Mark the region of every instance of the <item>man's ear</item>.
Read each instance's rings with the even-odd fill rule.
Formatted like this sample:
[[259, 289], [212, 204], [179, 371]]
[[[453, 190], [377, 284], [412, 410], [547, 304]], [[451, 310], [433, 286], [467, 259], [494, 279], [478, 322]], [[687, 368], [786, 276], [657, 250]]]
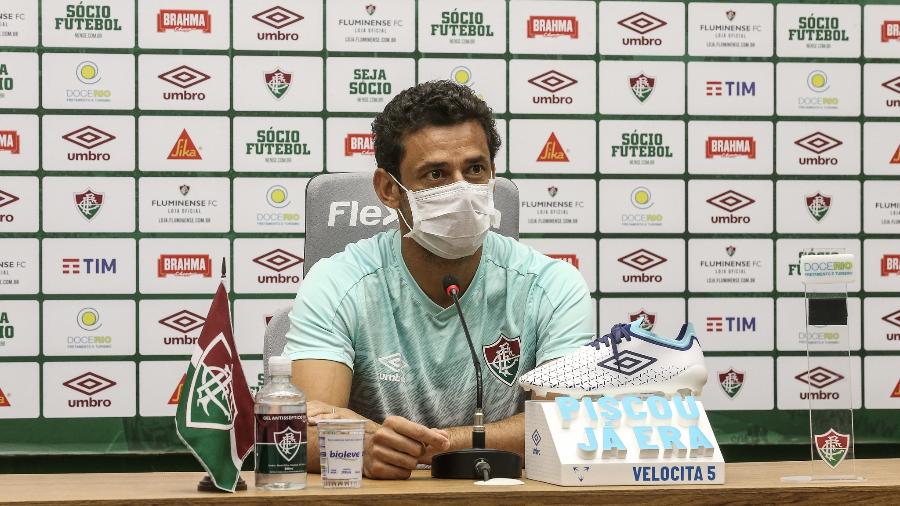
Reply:
[[394, 209], [399, 209], [402, 196], [402, 191], [398, 185], [387, 171], [382, 168], [377, 168], [373, 176], [373, 185], [376, 194], [383, 204], [389, 208]]

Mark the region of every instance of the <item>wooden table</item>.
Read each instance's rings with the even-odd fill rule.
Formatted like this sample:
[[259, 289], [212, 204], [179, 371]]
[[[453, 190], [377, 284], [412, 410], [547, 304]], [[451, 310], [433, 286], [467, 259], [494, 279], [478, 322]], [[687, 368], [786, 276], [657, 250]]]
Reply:
[[254, 489], [252, 473], [243, 473], [249, 487], [248, 491], [234, 494], [196, 492], [196, 485], [202, 475], [198, 473], [68, 474], [46, 475], [0, 475], [0, 504], [71, 505], [75, 504], [131, 506], [173, 504], [283, 505], [294, 504], [364, 504], [368, 506], [385, 505], [476, 504], [614, 504], [677, 503], [681, 505], [693, 503], [766, 504], [774, 503], [859, 504], [900, 504], [900, 459], [884, 460], [861, 460], [857, 462], [857, 472], [867, 478], [864, 483], [787, 485], [780, 481], [780, 476], [802, 474], [808, 470], [808, 463], [792, 462], [727, 464], [726, 485], [583, 487], [559, 487], [529, 480], [523, 485], [511, 487], [474, 486], [472, 481], [432, 480], [427, 471], [417, 471], [409, 481], [365, 481], [361, 490], [323, 490], [318, 475], [309, 475], [308, 489], [294, 492], [266, 492]]

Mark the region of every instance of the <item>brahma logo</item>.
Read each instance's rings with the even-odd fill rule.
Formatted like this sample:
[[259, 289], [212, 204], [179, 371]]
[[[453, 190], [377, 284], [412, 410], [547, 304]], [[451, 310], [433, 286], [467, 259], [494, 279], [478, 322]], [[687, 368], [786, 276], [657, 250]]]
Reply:
[[900, 275], [900, 254], [883, 254], [881, 261], [881, 276], [886, 277], [892, 275]]
[[886, 43], [892, 41], [900, 41], [900, 20], [884, 20], [881, 27], [881, 42]]
[[82, 259], [76, 258], [61, 258], [62, 268], [62, 274], [69, 275], [92, 274], [115, 274], [117, 271], [117, 259], [97, 258], [86, 258]]
[[89, 187], [81, 193], [74, 193], [74, 199], [75, 207], [79, 212], [87, 221], [91, 221], [99, 212], [102, 208], [104, 201], [104, 194], [92, 191]]
[[727, 372], [718, 372], [718, 377], [720, 386], [724, 392], [729, 398], [733, 398], [737, 396], [741, 390], [744, 383], [745, 373], [736, 371], [731, 367]]
[[157, 266], [157, 277], [164, 278], [171, 276], [182, 277], [202, 276], [208, 278], [212, 276], [212, 262], [210, 256], [205, 254], [161, 254], [158, 259]]
[[197, 31], [205, 33], [211, 33], [211, 14], [206, 10], [161, 9], [157, 15], [157, 33], [163, 33], [168, 31], [185, 32]]
[[641, 272], [638, 274], [622, 274], [622, 281], [627, 283], [632, 282], [640, 282], [642, 283], [651, 282], [661, 283], [663, 279], [662, 275], [654, 274], [647, 274], [645, 271], [652, 269], [667, 261], [666, 258], [645, 249], [640, 249], [618, 258], [619, 262]]
[[117, 138], [115, 136], [90, 125], [88, 125], [63, 135], [62, 138], [88, 151], [86, 152], [71, 152], [67, 153], [67, 159], [71, 161], [109, 161], [112, 156], [108, 153], [95, 153], [92, 150]]
[[815, 195], [805, 196], [805, 201], [807, 209], [816, 222], [820, 221], [825, 217], [829, 210], [832, 202], [832, 197], [823, 195], [818, 192]]
[[64, 382], [63, 385], [71, 389], [88, 397], [87, 399], [72, 399], [68, 400], [68, 406], [72, 408], [81, 407], [111, 407], [112, 401], [108, 399], [95, 399], [94, 396], [118, 384], [114, 381], [92, 372], [87, 372], [81, 375]]
[[652, 331], [655, 325], [657, 315], [654, 313], [650, 313], [643, 308], [640, 308], [637, 312], [628, 314], [629, 322], [633, 322], [643, 317], [643, 319], [640, 325], [641, 328], [647, 331]]
[[711, 222], [715, 224], [722, 223], [750, 223], [751, 219], [749, 216], [737, 216], [733, 214], [737, 211], [755, 203], [755, 200], [732, 190], [727, 191], [709, 198], [705, 201], [711, 205], [730, 213], [727, 215], [714, 215], [710, 217]]
[[556, 93], [577, 83], [578, 81], [555, 70], [551, 70], [527, 80], [529, 83], [550, 93], [550, 96], [532, 96], [533, 103], [538, 104], [573, 104], [573, 98], [569, 96], [558, 96]]
[[545, 255], [550, 258], [563, 261], [572, 265], [577, 269], [579, 266], [579, 260], [576, 254], [564, 254], [548, 253]]
[[[833, 137], [827, 135], [819, 131], [797, 140], [794, 143], [802, 148], [819, 155], [843, 144], [843, 142]], [[814, 165], [818, 166], [825, 165], [837, 165], [838, 161], [837, 157], [828, 157], [816, 156], [814, 157], [800, 157], [798, 161], [800, 165]]]
[[349, 133], [345, 135], [344, 144], [344, 153], [345, 157], [351, 157], [357, 155], [374, 155], [374, 139], [372, 133]]
[[641, 35], [640, 37], [622, 37], [622, 44], [626, 46], [658, 46], [662, 44], [662, 39], [645, 37], [644, 35], [667, 25], [667, 22], [651, 15], [645, 12], [640, 12], [618, 21], [617, 24]]
[[755, 81], [706, 81], [706, 89], [705, 87], [706, 96], [756, 96], [756, 85]]
[[169, 153], [166, 159], [173, 160], [201, 160], [202, 158], [195, 144], [185, 129], [184, 128]]
[[279, 248], [254, 258], [253, 262], [277, 273], [276, 275], [257, 275], [257, 281], [261, 284], [281, 284], [285, 283], [296, 284], [300, 284], [300, 276], [296, 275], [285, 275], [281, 273], [286, 270], [301, 264], [305, 259]]
[[551, 132], [542, 150], [536, 160], [540, 162], [569, 162], [569, 159], [554, 132]]
[[527, 38], [544, 37], [569, 37], [573, 39], [577, 39], [579, 35], [577, 18], [573, 16], [529, 16], [527, 23]]
[[741, 157], [751, 159], [756, 159], [756, 142], [754, 137], [750, 136], [708, 136], [705, 142], [705, 157], [709, 159], [721, 157], [724, 158], [736, 158]]
[[815, 444], [818, 454], [827, 465], [833, 469], [837, 467], [842, 462], [849, 452], [850, 438], [850, 434], [843, 434], [836, 431], [831, 427], [827, 433], [814, 435]]
[[205, 323], [205, 318], [193, 312], [186, 310], [182, 310], [161, 319], [157, 323], [175, 331], [180, 335], [163, 337], [163, 344], [168, 345], [195, 345], [199, 336], [189, 336], [188, 334], [194, 331], [202, 329]]
[[732, 316], [706, 316], [706, 332], [756, 332], [756, 317]]
[[257, 39], [261, 41], [298, 41], [300, 37], [298, 33], [284, 33], [281, 30], [304, 19], [305, 17], [281, 6], [275, 6], [251, 16], [254, 20], [271, 27], [278, 31], [274, 32], [257, 32]]
[[182, 89], [184, 91], [168, 92], [163, 92], [163, 100], [206, 100], [206, 94], [202, 92], [196, 92], [186, 91], [187, 89], [210, 79], [210, 76], [185, 64], [158, 75], [158, 78]]
[[0, 130], [0, 152], [7, 152], [14, 155], [20, 154], [20, 136], [16, 130]]
[[798, 397], [802, 400], [827, 400], [832, 399], [836, 400], [840, 398], [840, 393], [835, 391], [824, 391], [825, 388], [838, 382], [845, 378], [843, 375], [820, 366], [814, 368], [803, 372], [795, 376], [795, 379], [812, 387], [815, 391], [800, 392]]
[[642, 73], [638, 75], [628, 78], [628, 85], [633, 95], [639, 102], [644, 103], [650, 96], [655, 89], [656, 79], [655, 77], [646, 76], [646, 75]]

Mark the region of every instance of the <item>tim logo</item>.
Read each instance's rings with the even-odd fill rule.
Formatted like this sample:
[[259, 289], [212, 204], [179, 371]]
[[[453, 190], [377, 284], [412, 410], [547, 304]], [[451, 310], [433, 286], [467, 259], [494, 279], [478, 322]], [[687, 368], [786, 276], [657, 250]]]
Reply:
[[86, 258], [82, 259], [76, 258], [62, 258], [62, 273], [66, 275], [93, 274], [115, 274], [117, 267], [115, 258], [110, 259], [102, 258]]
[[20, 137], [17, 131], [13, 130], [0, 130], [0, 152], [8, 152], [11, 154], [20, 154]]
[[157, 264], [159, 278], [165, 278], [170, 276], [181, 277], [201, 276], [208, 278], [212, 276], [212, 263], [209, 255], [201, 254], [163, 254], [159, 256]]
[[706, 81], [706, 96], [756, 96], [756, 91], [755, 82], [735, 81]]
[[706, 328], [707, 332], [756, 332], [756, 321], [755, 317], [730, 316], [708, 316], [706, 319]]

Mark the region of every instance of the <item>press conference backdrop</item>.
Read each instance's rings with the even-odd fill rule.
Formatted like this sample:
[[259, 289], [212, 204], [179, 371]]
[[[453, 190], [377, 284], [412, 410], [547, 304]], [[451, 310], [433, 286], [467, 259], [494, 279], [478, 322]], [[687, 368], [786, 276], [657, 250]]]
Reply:
[[[0, 453], [131, 452], [184, 451], [171, 429], [180, 383], [226, 258], [236, 337], [252, 386], [260, 382], [263, 328], [270, 313], [290, 303], [303, 274], [305, 184], [315, 173], [374, 170], [370, 120], [399, 90], [430, 79], [451, 79], [471, 87], [493, 108], [504, 143], [496, 161], [498, 171], [520, 188], [522, 241], [579, 267], [596, 301], [598, 329], [644, 314], [660, 334], [673, 334], [685, 319], [695, 322], [711, 373], [703, 396], [721, 443], [764, 444], [807, 442], [806, 393], [836, 404], [852, 396], [859, 442], [900, 442], [900, 178], [900, 7], [889, 2], [815, 4], [551, 1], [187, 0], [15, 0], [0, 7]], [[805, 251], [842, 251], [856, 254], [860, 282], [850, 287], [850, 327], [804, 330], [797, 257]], [[332, 206], [329, 221], [363, 227], [392, 217], [384, 209], [359, 207], [350, 195]], [[837, 358], [808, 374], [803, 352], [807, 338], [826, 350], [850, 344], [852, 367]]]

